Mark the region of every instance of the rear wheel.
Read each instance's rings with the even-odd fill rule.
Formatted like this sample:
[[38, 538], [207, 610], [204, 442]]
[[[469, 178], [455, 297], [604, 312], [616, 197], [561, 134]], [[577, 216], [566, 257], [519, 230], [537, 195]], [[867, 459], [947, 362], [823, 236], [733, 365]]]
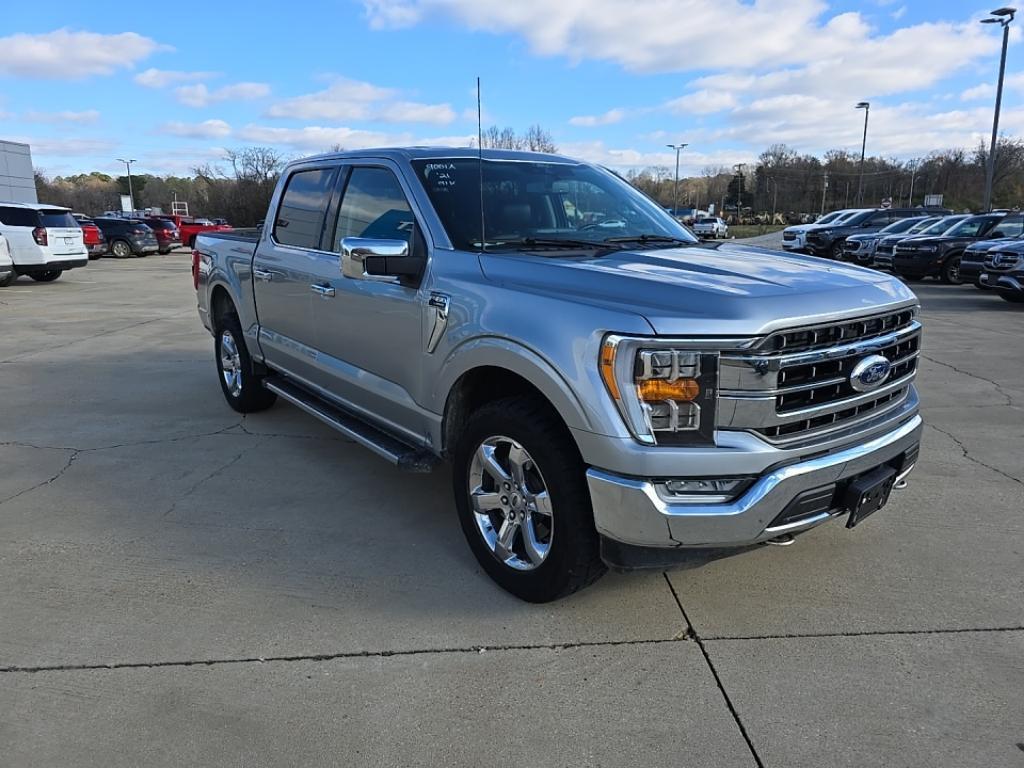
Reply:
[[453, 485], [461, 526], [470, 547], [481, 566], [501, 587], [525, 601], [541, 603], [564, 597], [595, 581], [606, 569], [599, 556], [599, 544], [582, 459], [563, 424], [547, 405], [521, 396], [488, 403], [471, 416], [457, 442], [453, 459]]
[[230, 311], [219, 318], [215, 330], [215, 354], [219, 380], [224, 396], [231, 408], [243, 414], [265, 410], [274, 404], [277, 396], [262, 386], [263, 376], [256, 373], [252, 360], [246, 347], [240, 323], [234, 312]]
[[948, 259], [943, 266], [940, 277], [945, 284], [961, 285], [963, 282], [960, 271], [961, 256], [955, 256]]
[[132, 257], [132, 249], [130, 244], [124, 240], [114, 240], [111, 245], [111, 252], [114, 257], [122, 259]]
[[61, 275], [63, 270], [56, 269], [58, 270], [49, 270], [44, 272], [32, 273], [30, 276], [34, 281], [46, 283], [56, 281]]
[[13, 271], [1, 277], [0, 278], [0, 288], [7, 287], [13, 283], [17, 276]]

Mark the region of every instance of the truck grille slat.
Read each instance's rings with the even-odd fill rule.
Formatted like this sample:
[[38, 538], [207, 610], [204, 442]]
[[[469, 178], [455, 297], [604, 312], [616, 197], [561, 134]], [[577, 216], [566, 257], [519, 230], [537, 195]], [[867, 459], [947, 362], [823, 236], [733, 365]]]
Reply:
[[[917, 370], [921, 337], [913, 308], [900, 311], [798, 329], [775, 332], [764, 339], [753, 352], [722, 355], [720, 428], [749, 430], [776, 444], [809, 443], [860, 428], [871, 428], [906, 401]], [[882, 355], [893, 364], [889, 376], [875, 393], [856, 391], [849, 380], [854, 367], [868, 355]]]

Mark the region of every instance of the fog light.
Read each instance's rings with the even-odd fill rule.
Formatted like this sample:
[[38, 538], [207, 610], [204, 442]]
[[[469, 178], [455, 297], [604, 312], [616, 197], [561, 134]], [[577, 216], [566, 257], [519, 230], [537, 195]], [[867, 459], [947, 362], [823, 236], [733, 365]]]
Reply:
[[656, 484], [659, 494], [667, 500], [678, 503], [719, 503], [731, 501], [741, 494], [752, 482], [752, 478], [742, 477], [736, 478], [706, 479], [676, 479], [666, 480]]

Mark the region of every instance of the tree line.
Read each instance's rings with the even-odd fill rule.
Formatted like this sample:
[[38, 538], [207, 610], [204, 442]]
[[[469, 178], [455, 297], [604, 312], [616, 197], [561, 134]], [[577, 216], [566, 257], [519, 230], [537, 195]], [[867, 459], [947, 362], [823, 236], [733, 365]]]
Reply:
[[[776, 143], [762, 152], [755, 163], [734, 167], [707, 166], [697, 176], [681, 177], [677, 188], [672, 170], [665, 166], [630, 169], [623, 177], [665, 207], [689, 207], [705, 210], [713, 203], [718, 211], [742, 211], [742, 218], [789, 220], [825, 211], [858, 205], [860, 156], [844, 150], [831, 150], [819, 157]], [[173, 201], [186, 201], [193, 216], [224, 217], [237, 226], [253, 226], [262, 220], [287, 156], [267, 146], [226, 151], [221, 162], [198, 166], [187, 176], [132, 175], [132, 188], [137, 209], [158, 208], [169, 213]], [[865, 158], [861, 199], [866, 207], [889, 201], [895, 206], [922, 205], [925, 195], [942, 194], [944, 206], [957, 210], [977, 210], [982, 203], [988, 148], [982, 144], [974, 150], [946, 149], [912, 161], [872, 157]], [[112, 176], [98, 172], [51, 178], [37, 170], [36, 184], [39, 200], [93, 215], [120, 208], [120, 196], [128, 193], [128, 176]], [[993, 198], [994, 207], [1017, 208], [1024, 199], [1024, 139], [1001, 138], [997, 148]], [[482, 132], [483, 147], [548, 152], [558, 152], [550, 133], [537, 124], [520, 134], [511, 128], [489, 127]]]
[[[860, 179], [860, 155], [844, 150], [830, 150], [819, 158], [783, 144], [774, 144], [761, 153], [756, 162], [732, 167], [706, 166], [699, 175], [680, 178], [677, 192], [673, 173], [666, 165], [630, 170], [625, 178], [666, 207], [673, 207], [676, 198], [680, 208], [689, 207], [705, 210], [713, 203], [718, 211], [736, 212], [738, 205], [746, 216], [792, 220], [802, 214], [819, 214], [824, 211], [857, 206]], [[861, 200], [864, 207], [878, 206], [889, 200], [893, 206], [922, 206], [926, 195], [942, 195], [943, 206], [956, 210], [978, 210], [982, 204], [989, 147], [983, 144], [971, 151], [960, 149], [938, 150], [920, 159], [900, 160], [878, 157], [865, 157]], [[1024, 199], [1024, 139], [1003, 137], [997, 143], [992, 206], [999, 208], [1019, 207]]]

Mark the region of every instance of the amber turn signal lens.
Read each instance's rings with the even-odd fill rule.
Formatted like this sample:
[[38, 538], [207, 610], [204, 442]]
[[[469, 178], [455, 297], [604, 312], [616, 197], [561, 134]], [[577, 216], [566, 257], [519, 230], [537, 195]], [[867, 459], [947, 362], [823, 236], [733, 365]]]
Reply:
[[692, 401], [700, 395], [700, 387], [698, 381], [692, 378], [681, 378], [674, 381], [659, 379], [644, 380], [637, 383], [638, 394], [641, 400], [647, 402], [684, 401]]
[[606, 342], [602, 347], [600, 355], [600, 370], [602, 378], [610, 394], [616, 401], [621, 400], [621, 396], [616, 379], [615, 372], [615, 360], [617, 348], [614, 344]]

